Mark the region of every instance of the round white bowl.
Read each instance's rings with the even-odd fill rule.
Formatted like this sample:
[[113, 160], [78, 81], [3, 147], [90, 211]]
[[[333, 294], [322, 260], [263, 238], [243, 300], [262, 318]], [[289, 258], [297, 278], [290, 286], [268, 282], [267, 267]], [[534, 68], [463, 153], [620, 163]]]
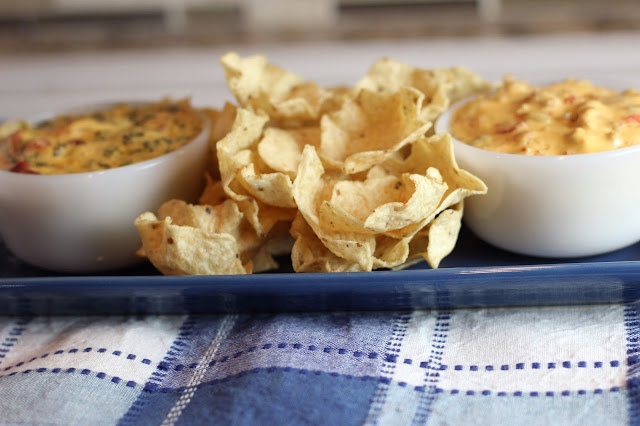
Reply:
[[[195, 201], [204, 183], [204, 174], [209, 156], [208, 151], [209, 121], [203, 116], [204, 128], [192, 141], [170, 153], [142, 162], [103, 171], [55, 175], [37, 175], [16, 173], [0, 170], [0, 234], [9, 250], [22, 260], [32, 265], [49, 270], [66, 273], [96, 273], [130, 266], [140, 261], [134, 252], [142, 245], [133, 220], [144, 211], [155, 211], [164, 202], [172, 198]], [[73, 110], [75, 112], [101, 109], [96, 106]]]
[[[591, 256], [616, 250], [640, 241], [640, 145], [599, 153], [556, 156], [532, 156], [499, 153], [474, 147], [453, 138], [455, 158], [460, 166], [482, 179], [488, 187], [487, 195], [469, 197], [465, 201], [464, 222], [478, 237], [495, 246], [516, 253], [541, 257], [564, 258]], [[435, 128], [436, 133], [449, 133], [451, 114], [469, 98], [455, 104], [436, 121]]]

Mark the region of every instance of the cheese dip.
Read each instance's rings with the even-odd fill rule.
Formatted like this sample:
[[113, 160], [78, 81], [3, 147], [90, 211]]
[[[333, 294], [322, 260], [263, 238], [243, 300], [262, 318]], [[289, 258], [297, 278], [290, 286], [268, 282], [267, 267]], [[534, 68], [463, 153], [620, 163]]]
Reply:
[[508, 76], [503, 79], [503, 84], [494, 91], [477, 97], [455, 111], [452, 117], [450, 130], [454, 138], [476, 147], [497, 152], [533, 155], [562, 155], [600, 152], [640, 144], [640, 93], [634, 89], [618, 92], [595, 86], [588, 81], [569, 79], [543, 87], [533, 87], [527, 83]]
[[9, 122], [0, 127], [0, 169], [23, 173], [46, 174], [59, 174], [89, 172], [113, 168], [143, 161], [168, 153], [191, 141], [202, 131], [203, 121], [197, 110], [191, 107], [188, 101], [164, 101], [155, 103], [141, 104], [118, 104], [110, 108], [88, 113], [63, 115], [32, 125], [25, 122]]

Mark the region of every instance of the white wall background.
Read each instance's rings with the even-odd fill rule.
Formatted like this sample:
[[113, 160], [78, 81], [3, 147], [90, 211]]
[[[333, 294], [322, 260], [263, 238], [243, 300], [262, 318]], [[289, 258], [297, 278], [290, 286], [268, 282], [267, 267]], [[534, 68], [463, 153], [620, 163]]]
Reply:
[[18, 118], [98, 101], [138, 99], [155, 99], [165, 96], [190, 96], [196, 105], [220, 106], [231, 98], [226, 88], [223, 72], [218, 60], [225, 51], [235, 50], [242, 54], [266, 53], [270, 61], [323, 84], [353, 84], [377, 58], [386, 56], [426, 68], [464, 65], [494, 81], [507, 72], [522, 78], [562, 78], [570, 76], [596, 79], [621, 80], [640, 89], [640, 33], [617, 33], [613, 34], [584, 34], [517, 37], [417, 40], [276, 45], [228, 46], [208, 48], [107, 52], [94, 52], [0, 57], [0, 119]]

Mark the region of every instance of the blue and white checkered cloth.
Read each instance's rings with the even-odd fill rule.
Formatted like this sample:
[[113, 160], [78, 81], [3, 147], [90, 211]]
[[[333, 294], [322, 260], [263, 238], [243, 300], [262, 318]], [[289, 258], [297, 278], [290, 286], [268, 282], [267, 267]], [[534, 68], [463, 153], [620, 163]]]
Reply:
[[640, 331], [639, 307], [634, 304], [573, 307], [518, 308], [397, 312], [352, 312], [201, 316], [65, 317], [1, 318], [0, 323], [0, 423], [5, 424], [104, 424], [108, 425], [243, 424], [383, 425], [536, 424], [614, 425], [639, 423], [640, 403], [638, 359]]

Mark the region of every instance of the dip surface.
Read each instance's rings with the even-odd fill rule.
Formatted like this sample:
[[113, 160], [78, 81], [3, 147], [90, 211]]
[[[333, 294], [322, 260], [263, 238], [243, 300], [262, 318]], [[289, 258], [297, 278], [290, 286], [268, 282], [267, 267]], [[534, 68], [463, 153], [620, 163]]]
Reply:
[[81, 173], [109, 169], [144, 161], [170, 152], [191, 141], [202, 131], [203, 121], [197, 110], [191, 107], [187, 100], [177, 101], [166, 101], [137, 105], [119, 104], [110, 108], [84, 114], [61, 115], [33, 125], [23, 122], [9, 122], [0, 127], [0, 169], [21, 173], [52, 174]]
[[543, 87], [535, 87], [507, 76], [500, 87], [494, 91], [477, 97], [454, 111], [449, 129], [455, 138], [472, 146], [497, 152], [532, 155], [562, 155], [600, 152], [640, 144], [640, 93], [633, 89], [619, 92], [595, 86], [588, 81], [569, 79]]

